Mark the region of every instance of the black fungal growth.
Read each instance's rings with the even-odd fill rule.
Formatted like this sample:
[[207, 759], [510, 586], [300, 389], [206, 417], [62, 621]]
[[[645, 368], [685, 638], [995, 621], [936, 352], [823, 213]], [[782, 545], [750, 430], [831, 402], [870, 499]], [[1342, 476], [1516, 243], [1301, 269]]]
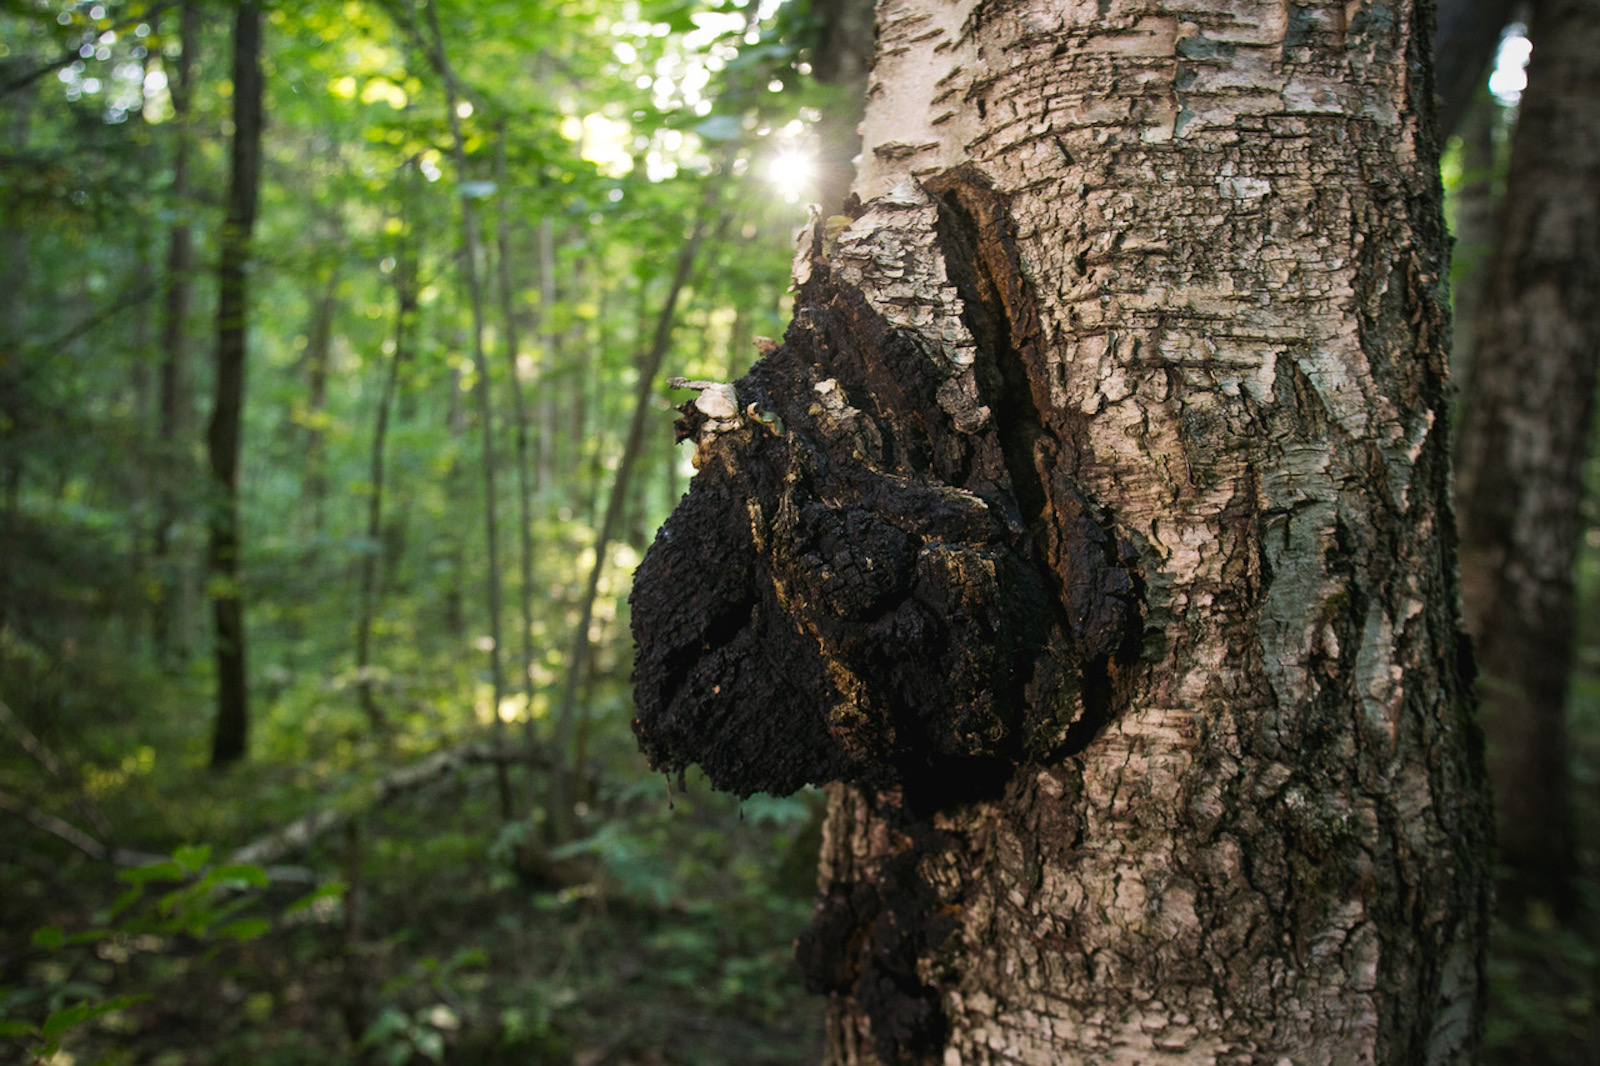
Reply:
[[923, 983], [921, 961], [936, 956], [959, 925], [916, 867], [921, 856], [945, 843], [939, 832], [920, 825], [914, 829], [911, 846], [885, 863], [873, 880], [832, 884], [817, 901], [811, 926], [796, 942], [796, 956], [810, 993], [852, 996], [871, 1020], [871, 1033], [877, 1058], [888, 1066], [937, 1061], [949, 1029], [937, 989]]
[[655, 768], [669, 771], [699, 763], [717, 788], [743, 795], [835, 781], [901, 789], [908, 809], [925, 813], [995, 794], [1019, 764], [1081, 749], [1106, 721], [1112, 664], [1138, 646], [1139, 590], [1130, 552], [1078, 484], [1076, 428], [1049, 403], [1034, 300], [1018, 265], [1003, 201], [969, 174], [956, 173], [926, 186], [939, 204], [938, 242], [978, 349], [973, 373], [988, 419], [958, 428], [937, 397], [953, 373], [910, 334], [891, 326], [819, 256], [798, 296], [796, 317], [781, 344], [727, 391], [683, 405], [679, 435], [697, 440], [699, 474], [638, 569], [631, 601], [635, 641], [636, 735]]
[[932, 816], [957, 806], [1003, 794], [1026, 764], [1056, 760], [1083, 748], [1109, 719], [1118, 669], [1139, 647], [1142, 604], [1132, 553], [1079, 483], [1080, 427], [1052, 404], [1033, 296], [1019, 267], [1004, 201], [971, 172], [956, 171], [924, 185], [936, 207], [938, 248], [976, 350], [969, 369], [887, 321], [830, 266], [820, 223], [811, 267], [785, 340], [733, 386], [710, 386], [680, 408], [679, 435], [696, 441], [698, 476], [639, 567], [632, 596], [637, 737], [655, 768], [670, 771], [698, 763], [718, 788], [744, 795], [836, 781], [856, 783], [893, 846], [850, 878], [829, 885], [796, 952], [811, 990], [853, 1000], [868, 1023], [876, 1057], [887, 1065], [937, 1063], [948, 1034], [937, 959], [959, 925], [960, 887], [936, 888], [925, 866], [963, 843]]
[[1075, 427], [1050, 413], [1032, 296], [1016, 261], [1003, 203], [980, 183], [957, 173], [929, 186], [939, 203], [939, 245], [979, 350], [973, 372], [989, 419], [960, 428], [937, 399], [951, 372], [905, 331], [895, 329], [818, 257], [786, 336], [720, 403], [685, 402], [677, 431], [699, 441], [699, 475], [639, 567], [632, 596], [638, 740], [655, 767], [670, 771], [698, 762], [719, 789], [744, 795], [836, 781], [904, 788], [908, 805], [937, 809], [995, 791], [1016, 764], [1082, 746], [1104, 722], [1107, 668], [1118, 651], [1138, 643], [1138, 587], [1129, 558], [1076, 483]]

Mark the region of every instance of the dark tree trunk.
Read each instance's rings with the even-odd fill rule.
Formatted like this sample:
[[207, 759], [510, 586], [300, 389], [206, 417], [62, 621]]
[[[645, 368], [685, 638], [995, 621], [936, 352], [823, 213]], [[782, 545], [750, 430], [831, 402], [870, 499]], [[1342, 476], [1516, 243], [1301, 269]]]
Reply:
[[1536, 44], [1516, 130], [1495, 256], [1475, 323], [1477, 354], [1465, 415], [1459, 480], [1462, 584], [1468, 622], [1476, 640], [1491, 774], [1497, 798], [1501, 863], [1509, 870], [1508, 898], [1543, 900], [1565, 913], [1575, 904], [1575, 868], [1565, 707], [1573, 641], [1574, 602], [1573, 567], [1581, 530], [1582, 468], [1588, 452], [1600, 335], [1600, 55], [1600, 1], [1548, 0], [1536, 8], [1531, 28]]
[[1476, 318], [1483, 308], [1485, 284], [1494, 254], [1495, 218], [1499, 201], [1496, 195], [1496, 140], [1503, 122], [1500, 106], [1483, 89], [1462, 117], [1457, 131], [1461, 139], [1461, 180], [1456, 194], [1451, 273], [1455, 316], [1453, 333], [1452, 374], [1460, 395], [1471, 395], [1476, 349]]
[[220, 767], [240, 759], [247, 753], [249, 725], [244, 616], [239, 580], [238, 476], [244, 396], [249, 303], [248, 282], [252, 234], [257, 209], [260, 174], [263, 88], [260, 68], [261, 12], [255, 0], [241, 0], [236, 16], [233, 47], [233, 120], [227, 214], [222, 232], [219, 264], [215, 399], [208, 434], [212, 487], [209, 511], [209, 584], [214, 618], [217, 677], [217, 712], [211, 763]]
[[171, 666], [186, 657], [189, 628], [191, 563], [176, 556], [174, 539], [181, 516], [186, 472], [192, 469], [186, 441], [188, 322], [193, 286], [193, 232], [187, 216], [190, 205], [191, 88], [192, 72], [200, 34], [200, 13], [196, 3], [180, 4], [179, 50], [168, 85], [173, 111], [173, 177], [169, 195], [176, 217], [170, 229], [162, 297], [161, 358], [159, 377], [157, 449], [161, 464], [157, 479], [157, 498], [151, 552], [160, 591], [152, 609], [152, 637], [158, 659]]
[[818, 81], [837, 86], [838, 94], [815, 127], [818, 143], [816, 200], [826, 216], [840, 211], [854, 179], [854, 159], [862, 147], [859, 126], [875, 40], [872, 0], [813, 0], [812, 13], [821, 23], [813, 69]]
[[186, 365], [189, 358], [189, 306], [194, 290], [194, 228], [189, 223], [189, 147], [195, 136], [190, 125], [190, 83], [194, 74], [195, 54], [200, 46], [200, 8], [192, 2], [179, 5], [179, 50], [166, 88], [173, 102], [173, 184], [169, 193], [176, 216], [166, 247], [166, 274], [162, 281], [162, 362], [158, 401], [157, 452], [160, 459], [155, 506], [155, 528], [150, 551], [160, 589], [149, 624], [158, 660], [171, 665], [185, 658], [189, 650], [190, 562], [179, 558], [172, 542], [181, 517], [184, 482], [190, 467], [189, 450], [183, 446], [190, 428], [185, 417], [189, 394]]
[[[17, 562], [16, 538], [20, 535], [20, 496], [24, 470], [25, 448], [17, 437], [29, 414], [25, 368], [21, 360], [16, 358], [0, 361], [0, 490], [0, 636], [4, 635], [14, 616], [14, 568]], [[6, 352], [25, 352], [28, 344], [28, 265], [30, 253], [29, 228], [24, 214], [15, 203], [0, 205], [0, 344]], [[8, 57], [0, 57], [0, 85], [6, 86], [0, 123], [7, 143], [15, 150], [24, 150], [28, 147], [32, 114], [38, 92], [34, 82], [21, 80], [36, 65], [27, 51], [19, 49]]]
[[1441, 0], [1437, 9], [1437, 18], [1435, 83], [1437, 87], [1439, 127], [1441, 138], [1457, 132], [1474, 99], [1485, 87], [1489, 67], [1504, 29], [1512, 19], [1520, 0]]

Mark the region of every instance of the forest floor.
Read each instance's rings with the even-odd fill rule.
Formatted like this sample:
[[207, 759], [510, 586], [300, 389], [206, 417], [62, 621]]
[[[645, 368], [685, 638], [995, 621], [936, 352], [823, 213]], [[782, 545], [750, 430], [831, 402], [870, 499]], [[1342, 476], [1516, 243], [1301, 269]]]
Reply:
[[[79, 767], [90, 796], [30, 796], [41, 807], [113, 824], [118, 845], [174, 855], [165, 865], [118, 869], [7, 813], [0, 856], [0, 1061], [205, 1066], [209, 1064], [559, 1064], [563, 1066], [796, 1066], [820, 1062], [822, 1002], [802, 989], [790, 946], [809, 918], [821, 796], [738, 799], [648, 773], [631, 745], [621, 682], [612, 682], [596, 743], [583, 826], [576, 842], [546, 853], [539, 823], [500, 816], [493, 762], [464, 761], [420, 787], [383, 791], [386, 775], [452, 743], [442, 725], [428, 742], [413, 722], [405, 744], [373, 741], [355, 714], [305, 715], [303, 707], [265, 716], [257, 758], [223, 775], [204, 770], [204, 715], [167, 715], [169, 734], [136, 742], [111, 730], [99, 743], [122, 758]], [[1600, 971], [1600, 900], [1586, 877], [1583, 914], [1566, 925], [1537, 910], [1497, 924], [1492, 949], [1487, 1064], [1591, 1064], [1600, 1045], [1594, 990]], [[1600, 559], [1585, 560], [1586, 634], [1574, 680], [1572, 722], [1584, 869], [1594, 871], [1600, 839]], [[231, 850], [316, 811], [331, 819], [314, 843], [264, 864], [229, 864]], [[508, 777], [520, 806], [545, 788], [543, 774], [516, 764]], [[82, 751], [84, 738], [46, 738]]]
[[[815, 1063], [821, 1056], [821, 1001], [802, 990], [790, 945], [809, 919], [821, 796], [738, 799], [648, 773], [632, 751], [597, 753], [625, 770], [593, 779], [579, 840], [546, 853], [538, 824], [500, 817], [493, 763], [465, 762], [416, 789], [383, 793], [383, 773], [407, 758], [348, 735], [294, 740], [298, 759], [260, 759], [223, 775], [140, 748], [100, 785], [90, 823], [111, 814], [119, 846], [173, 852], [175, 860], [136, 872], [92, 860], [53, 836], [13, 821], [0, 843], [0, 1061], [161, 1064], [248, 1063], [554, 1063], [592, 1066], [741, 1063], [756, 1066]], [[229, 864], [230, 850], [318, 810], [337, 824], [277, 864]], [[517, 764], [508, 777], [518, 798], [545, 782]]]

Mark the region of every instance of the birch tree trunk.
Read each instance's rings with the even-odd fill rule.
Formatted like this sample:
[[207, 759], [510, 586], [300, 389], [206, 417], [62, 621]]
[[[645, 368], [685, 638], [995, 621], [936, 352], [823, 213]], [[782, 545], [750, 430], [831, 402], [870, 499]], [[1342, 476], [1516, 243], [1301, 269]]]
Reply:
[[782, 345], [733, 385], [704, 383], [679, 425], [696, 443], [697, 480], [640, 567], [633, 597], [637, 733], [658, 768], [700, 763], [717, 786], [742, 793], [829, 782], [818, 909], [798, 952], [811, 987], [829, 995], [828, 1063], [1466, 1063], [1479, 1043], [1488, 888], [1487, 808], [1473, 722], [1471, 657], [1460, 634], [1448, 476], [1447, 328], [1425, 9], [1410, 4], [1163, 0], [881, 0], [857, 191], [866, 202], [842, 234], [817, 221], [796, 257], [797, 315]]
[[1461, 464], [1461, 574], [1470, 628], [1478, 644], [1490, 765], [1498, 808], [1500, 856], [1510, 873], [1506, 895], [1520, 903], [1539, 899], [1569, 915], [1578, 902], [1565, 709], [1574, 638], [1574, 564], [1582, 528], [1583, 466], [1590, 447], [1597, 355], [1600, 351], [1600, 113], [1600, 0], [1548, 0], [1535, 6], [1532, 29], [1537, 41], [1515, 133], [1496, 246], [1476, 309], [1473, 387], [1464, 406]]

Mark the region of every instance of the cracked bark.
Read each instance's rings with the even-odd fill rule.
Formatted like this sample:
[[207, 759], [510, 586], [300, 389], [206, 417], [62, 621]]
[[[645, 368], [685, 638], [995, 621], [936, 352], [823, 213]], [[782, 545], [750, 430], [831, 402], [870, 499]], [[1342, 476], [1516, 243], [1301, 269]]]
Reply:
[[796, 261], [797, 313], [784, 341], [737, 383], [698, 383], [679, 430], [696, 441], [697, 480], [641, 565], [633, 597], [637, 733], [657, 768], [699, 763], [719, 787], [742, 793], [826, 783], [830, 798], [816, 919], [798, 949], [810, 986], [829, 995], [829, 1063], [1470, 1062], [1480, 1033], [1488, 816], [1474, 736], [1470, 656], [1459, 634], [1448, 479], [1446, 329], [1424, 10], [1378, 3], [1312, 7], [1268, 2], [883, 0], [854, 219], [842, 232], [810, 226]]

